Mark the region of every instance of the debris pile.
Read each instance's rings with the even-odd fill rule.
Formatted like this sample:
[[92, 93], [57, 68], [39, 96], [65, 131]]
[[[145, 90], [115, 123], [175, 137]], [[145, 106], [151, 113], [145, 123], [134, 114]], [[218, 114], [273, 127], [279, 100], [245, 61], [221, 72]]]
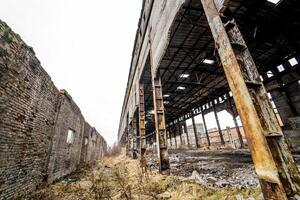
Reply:
[[[178, 199], [182, 200], [195, 199], [214, 199], [221, 200], [251, 199], [262, 199], [260, 188], [258, 186], [240, 189], [236, 188], [219, 188], [208, 186], [204, 183], [200, 182], [196, 179], [184, 178], [173, 176], [167, 176], [159, 174], [157, 170], [150, 169], [143, 171], [139, 166], [139, 161], [130, 159], [122, 155], [112, 157], [108, 157], [103, 160], [98, 162], [94, 167], [85, 167], [76, 173], [64, 178], [63, 180], [44, 189], [39, 190], [34, 193], [30, 199], [56, 200], [65, 199], [63, 200], [98, 199], [154, 199]], [[200, 176], [194, 172], [194, 176]]]
[[218, 150], [210, 151], [185, 151], [170, 153], [170, 162], [171, 174], [184, 177], [196, 178], [198, 182], [204, 184], [208, 186], [217, 187], [230, 187], [242, 189], [243, 188], [249, 188], [255, 186], [259, 184], [258, 180], [254, 171], [250, 155], [247, 150]]

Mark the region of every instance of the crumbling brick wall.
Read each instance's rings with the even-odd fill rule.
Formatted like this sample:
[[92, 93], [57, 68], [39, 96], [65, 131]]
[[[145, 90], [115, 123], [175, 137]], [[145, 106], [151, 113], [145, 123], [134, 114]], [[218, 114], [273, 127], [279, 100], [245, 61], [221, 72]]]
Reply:
[[74, 102], [71, 97], [66, 91], [62, 90], [61, 92], [59, 109], [55, 125], [55, 134], [52, 141], [52, 149], [48, 169], [48, 182], [50, 183], [57, 179], [66, 175], [70, 173], [76, 169], [80, 161], [80, 157], [82, 141], [83, 134], [85, 121], [78, 106]]
[[[96, 160], [98, 160], [102, 158], [106, 152], [106, 148], [104, 148], [105, 145], [106, 147], [106, 144], [102, 136], [98, 133], [96, 129], [92, 127], [86, 122], [85, 124], [83, 140], [82, 141], [82, 142], [81, 163], [90, 163]], [[102, 147], [102, 148], [99, 149], [99, 147]]]
[[[11, 30], [5, 23], [0, 20], [0, 199], [15, 199], [23, 197], [37, 188], [55, 180], [75, 170], [80, 162], [82, 144], [85, 121], [78, 107], [69, 95], [64, 91], [60, 92], [52, 82], [50, 77], [41, 66], [32, 49], [23, 42], [20, 37]], [[68, 130], [74, 130], [74, 140], [71, 144], [67, 143]], [[99, 145], [94, 151], [101, 152], [104, 147]]]
[[53, 136], [53, 126], [55, 121], [56, 111], [59, 93], [48, 75], [43, 69], [34, 54], [33, 50], [24, 43], [18, 35], [14, 34], [8, 26], [4, 23], [0, 21], [0, 121], [0, 199], [10, 199], [34, 190], [36, 186], [41, 184], [46, 177], [46, 169], [52, 136]]

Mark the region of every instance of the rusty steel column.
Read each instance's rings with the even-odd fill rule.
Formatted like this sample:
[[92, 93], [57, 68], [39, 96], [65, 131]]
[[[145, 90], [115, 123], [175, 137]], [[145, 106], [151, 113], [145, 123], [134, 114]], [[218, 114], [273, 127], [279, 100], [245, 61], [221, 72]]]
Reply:
[[186, 133], [187, 142], [187, 146], [190, 147], [190, 144], [188, 131], [186, 122], [185, 120], [183, 124], [184, 128], [184, 132]]
[[132, 157], [133, 159], [137, 159], [138, 158], [137, 151], [137, 140], [138, 142], [137, 135], [137, 130], [138, 132], [137, 127], [138, 129], [137, 124], [138, 126], [137, 122], [138, 123], [136, 118], [138, 117], [135, 114], [132, 121], [132, 133], [133, 137], [132, 142]]
[[175, 149], [177, 149], [177, 141], [176, 136], [177, 138], [176, 127], [174, 123], [172, 126], [172, 130], [174, 137]]
[[170, 143], [171, 148], [173, 146], [172, 143], [172, 137], [170, 125], [169, 125], [167, 129], [168, 134]]
[[197, 134], [197, 128], [196, 128], [194, 116], [192, 116], [192, 123], [194, 134], [195, 140], [196, 148], [199, 148], [200, 147]]
[[234, 120], [235, 127], [237, 131], [238, 136], [240, 144], [240, 148], [244, 148], [244, 144], [241, 132], [240, 131], [238, 124], [236, 120], [236, 113], [233, 107], [232, 102], [230, 98], [230, 95], [229, 94], [225, 95], [227, 96], [229, 105], [233, 116], [233, 122]]
[[177, 133], [179, 133], [180, 143], [180, 147], [184, 146], [183, 145], [182, 134], [182, 129], [181, 124], [179, 121], [177, 124]]
[[202, 107], [200, 107], [201, 114], [204, 127], [207, 140], [208, 144], [208, 146], [211, 146], [209, 135], [206, 124], [206, 122]]
[[224, 70], [227, 79], [239, 114], [242, 120], [249, 147], [252, 157], [256, 173], [260, 181], [261, 186], [265, 199], [287, 199], [299, 195], [300, 187], [300, 178], [297, 166], [286, 143], [281, 129], [277, 121], [265, 89], [259, 76], [257, 69], [249, 51], [237, 26], [233, 20], [224, 25], [213, 1], [209, 0], [201, 0], [217, 48]]
[[140, 160], [141, 164], [145, 164], [143, 163], [145, 159], [146, 143], [145, 132], [146, 134], [145, 123], [145, 108], [144, 91], [144, 84], [140, 83], [139, 86], [139, 124], [140, 142]]
[[125, 138], [125, 142], [126, 156], [129, 156], [129, 145], [128, 138], [129, 140], [128, 135], [128, 128], [126, 127], [125, 129], [127, 130], [124, 130]]
[[133, 138], [132, 127], [132, 123], [131, 121], [128, 125], [128, 147], [129, 147], [128, 151], [129, 155], [128, 156], [132, 158], [133, 156]]
[[215, 117], [217, 125], [220, 138], [221, 144], [224, 145], [225, 143], [224, 138], [222, 133], [222, 129], [221, 129], [217, 113], [215, 108], [215, 104], [214, 99], [212, 102], [213, 106], [213, 110]]
[[158, 156], [159, 166], [159, 171], [164, 174], [169, 174], [170, 172], [169, 163], [168, 148], [167, 150], [166, 136], [165, 119], [164, 108], [162, 92], [162, 88], [160, 75], [159, 73], [155, 73], [153, 69], [151, 63], [152, 81], [153, 94], [154, 114], [155, 118], [156, 140]]

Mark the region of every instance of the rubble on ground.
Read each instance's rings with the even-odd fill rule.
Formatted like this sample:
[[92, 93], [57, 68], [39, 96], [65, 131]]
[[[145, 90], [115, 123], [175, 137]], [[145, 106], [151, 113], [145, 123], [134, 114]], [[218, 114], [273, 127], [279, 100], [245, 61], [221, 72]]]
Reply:
[[[139, 166], [139, 161], [126, 158], [125, 156], [119, 155], [119, 156], [106, 158], [102, 161], [99, 161], [94, 167], [84, 168], [80, 171], [65, 178], [47, 188], [36, 191], [30, 199], [57, 200], [63, 199], [66, 200], [79, 200], [83, 199], [87, 200], [98, 199], [151, 199], [172, 199], [176, 200], [201, 199], [231, 200], [242, 199], [262, 199], [259, 186], [250, 187], [241, 189], [237, 188], [220, 188], [208, 186], [205, 182], [200, 182], [196, 179], [176, 177], [177, 176], [167, 176], [159, 174], [157, 170], [151, 168], [144, 172]], [[194, 172], [194, 176], [200, 176]], [[209, 178], [213, 180], [214, 178]]]

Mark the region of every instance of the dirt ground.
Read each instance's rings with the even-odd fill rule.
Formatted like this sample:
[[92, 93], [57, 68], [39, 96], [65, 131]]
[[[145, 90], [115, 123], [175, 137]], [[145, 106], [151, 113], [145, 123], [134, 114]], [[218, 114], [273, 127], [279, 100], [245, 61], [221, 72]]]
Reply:
[[196, 200], [206, 199], [209, 200], [244, 200], [262, 199], [262, 197], [259, 186], [243, 188], [224, 188], [209, 186], [196, 180], [197, 173], [189, 177], [169, 176], [161, 175], [155, 170], [143, 172], [139, 165], [139, 161], [135, 160], [129, 159], [122, 155], [111, 157], [107, 157], [103, 160], [98, 162], [92, 167], [85, 167], [56, 183], [44, 189], [36, 191], [29, 199], [58, 200], [74, 200], [111, 199], [115, 200], [120, 199], [153, 199]]

